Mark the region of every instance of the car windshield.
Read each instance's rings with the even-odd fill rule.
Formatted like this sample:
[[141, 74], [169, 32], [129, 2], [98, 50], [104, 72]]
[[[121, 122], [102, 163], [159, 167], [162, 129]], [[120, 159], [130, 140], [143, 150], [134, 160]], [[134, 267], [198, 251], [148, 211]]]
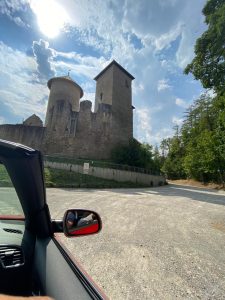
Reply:
[[17, 216], [24, 216], [23, 211], [18, 197], [15, 189], [4, 165], [0, 163], [0, 218], [4, 217]]

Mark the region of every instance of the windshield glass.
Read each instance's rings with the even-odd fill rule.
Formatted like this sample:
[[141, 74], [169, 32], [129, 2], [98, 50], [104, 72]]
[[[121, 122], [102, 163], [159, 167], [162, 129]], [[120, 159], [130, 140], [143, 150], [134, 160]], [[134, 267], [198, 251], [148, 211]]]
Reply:
[[11, 216], [24, 215], [23, 212], [20, 202], [15, 189], [13, 185], [5, 167], [3, 164], [0, 164], [0, 218], [6, 216]]

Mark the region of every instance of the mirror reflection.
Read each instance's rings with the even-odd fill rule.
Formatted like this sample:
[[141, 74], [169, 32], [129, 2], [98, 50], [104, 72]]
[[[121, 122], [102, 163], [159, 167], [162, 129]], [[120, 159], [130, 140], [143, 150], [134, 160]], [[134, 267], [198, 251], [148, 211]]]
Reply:
[[74, 236], [90, 234], [97, 233], [100, 229], [100, 221], [98, 216], [97, 213], [93, 212], [94, 211], [84, 210], [75, 209], [71, 210], [67, 210], [64, 221], [65, 231], [64, 229], [65, 233], [69, 236]]

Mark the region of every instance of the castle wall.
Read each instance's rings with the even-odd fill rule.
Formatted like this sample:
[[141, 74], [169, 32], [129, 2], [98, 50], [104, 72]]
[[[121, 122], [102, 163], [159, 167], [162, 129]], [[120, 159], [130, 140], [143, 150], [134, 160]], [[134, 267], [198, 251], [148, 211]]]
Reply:
[[67, 136], [63, 135], [59, 136], [57, 132], [55, 133], [51, 131], [46, 131], [46, 135], [44, 141], [44, 153], [53, 154], [59, 154], [71, 157], [81, 158], [100, 159], [106, 159], [110, 158], [112, 149], [115, 147], [115, 144], [111, 137], [112, 123], [112, 119], [111, 106], [101, 107], [97, 114], [91, 111], [91, 101], [82, 101], [80, 107], [80, 111], [78, 114], [75, 135], [73, 136], [69, 135]]
[[113, 66], [111, 66], [103, 75], [98, 78], [96, 86], [95, 104], [95, 108], [94, 111], [96, 112], [98, 111], [98, 107], [100, 103], [104, 103], [107, 104], [112, 105], [113, 94]]
[[43, 141], [45, 134], [46, 127], [34, 126], [29, 126], [20, 124], [18, 125], [13, 125], [8, 124], [4, 125], [0, 125], [0, 139], [2, 139], [18, 143], [20, 143], [35, 149], [42, 150]]
[[[165, 177], [161, 175], [155, 175], [145, 174], [137, 172], [127, 171], [115, 169], [96, 167], [90, 166], [89, 171], [89, 175], [95, 176], [96, 177], [103, 178], [120, 182], [128, 182], [139, 183], [150, 186], [158, 186], [165, 185], [166, 183]], [[61, 169], [83, 174], [83, 167], [82, 165], [78, 165], [65, 163], [53, 162], [45, 160], [44, 163], [45, 167], [49, 167], [55, 169]]]
[[110, 123], [109, 125], [103, 125], [110, 129], [109, 132], [110, 138], [109, 136], [108, 143], [110, 149], [118, 145], [127, 145], [133, 136], [133, 120], [132, 97], [132, 78], [126, 73], [121, 70], [116, 64], [112, 64], [107, 70], [96, 79], [96, 88], [95, 111], [96, 113], [101, 115], [101, 111], [103, 107], [107, 105], [111, 107], [110, 112], [111, 112]]
[[58, 154], [78, 158], [101, 159], [109, 159], [113, 148], [118, 145], [127, 145], [133, 136], [132, 87], [131, 88], [133, 76], [115, 62], [112, 63], [96, 77], [96, 89], [95, 112], [91, 111], [91, 102], [87, 100], [79, 102], [83, 94], [82, 88], [68, 76], [52, 78], [48, 81], [48, 85], [50, 92], [45, 122], [46, 127], [33, 126], [34, 115], [27, 119], [27, 124], [17, 125], [0, 125], [0, 138], [21, 143], [40, 150], [45, 154]]
[[113, 84], [113, 102], [112, 109], [114, 124], [113, 122], [113, 127], [114, 131], [112, 133], [119, 142], [123, 144], [128, 144], [130, 139], [133, 137], [133, 121], [132, 98], [132, 81], [130, 77], [119, 69], [116, 65], [114, 65]]
[[[69, 80], [59, 78], [55, 78], [52, 82], [50, 92], [47, 111], [46, 116], [45, 125], [54, 129], [54, 126], [57, 125], [60, 127], [59, 120], [57, 117], [58, 112], [60, 114], [62, 110], [66, 104], [70, 104], [71, 106], [72, 111], [77, 112], [79, 112], [80, 108], [80, 93], [81, 93], [80, 89], [76, 86], [75, 86], [73, 82]], [[65, 119], [62, 116], [61, 120]]]

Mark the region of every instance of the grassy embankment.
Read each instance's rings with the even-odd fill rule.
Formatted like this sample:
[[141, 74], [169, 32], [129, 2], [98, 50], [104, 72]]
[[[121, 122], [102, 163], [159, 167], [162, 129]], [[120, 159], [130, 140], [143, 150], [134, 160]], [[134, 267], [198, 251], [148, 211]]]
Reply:
[[0, 187], [8, 187], [12, 186], [12, 183], [8, 174], [5, 168], [1, 163], [0, 165]]
[[129, 182], [118, 182], [101, 178], [98, 178], [93, 176], [76, 173], [63, 170], [59, 170], [55, 169], [45, 168], [45, 178], [46, 186], [49, 187], [56, 187], [79, 188], [118, 188], [125, 187], [123, 188], [140, 187], [144, 187], [144, 185], [142, 184], [137, 184]]
[[[55, 169], [45, 168], [45, 179], [46, 187], [82, 188], [118, 188], [125, 187], [123, 188], [140, 187], [144, 187], [144, 185], [127, 182], [116, 182], [116, 181], [99, 178], [93, 176], [80, 174], [63, 170], [59, 170]], [[0, 187], [5, 187], [12, 186], [11, 181], [4, 166], [0, 164]]]

